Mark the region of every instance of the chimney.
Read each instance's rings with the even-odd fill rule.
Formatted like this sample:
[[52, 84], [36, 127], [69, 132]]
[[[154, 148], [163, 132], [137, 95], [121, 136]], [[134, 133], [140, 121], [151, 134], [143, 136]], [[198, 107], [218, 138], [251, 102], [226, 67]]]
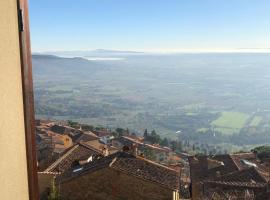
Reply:
[[139, 155], [138, 154], [138, 145], [134, 143], [132, 145], [132, 154], [135, 156]]

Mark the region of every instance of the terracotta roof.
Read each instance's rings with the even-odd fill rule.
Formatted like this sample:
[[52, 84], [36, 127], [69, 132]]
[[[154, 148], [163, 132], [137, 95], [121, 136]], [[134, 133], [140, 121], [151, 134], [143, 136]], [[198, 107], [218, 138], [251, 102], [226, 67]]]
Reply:
[[48, 172], [44, 171], [42, 172], [36, 172], [39, 174], [44, 174], [55, 175], [59, 175], [61, 173], [57, 172]]
[[57, 125], [53, 125], [51, 128], [51, 131], [61, 134], [65, 134], [66, 130], [66, 127]]
[[[236, 164], [232, 158], [229, 154], [226, 154], [222, 155], [217, 155], [210, 158], [218, 161], [219, 161], [223, 163], [223, 165], [218, 167], [219, 169], [220, 167], [220, 171], [222, 174], [229, 173], [235, 171], [239, 169]], [[214, 167], [213, 170], [215, 169]]]
[[244, 182], [228, 181], [214, 181], [208, 180], [210, 181], [205, 181], [202, 183], [207, 183], [212, 185], [219, 186], [217, 185], [231, 186], [235, 188], [237, 187], [254, 188], [265, 188], [267, 185], [267, 183], [262, 183], [248, 182]]
[[225, 190], [215, 188], [214, 190], [208, 191], [208, 193], [201, 199], [214, 200], [236, 200], [240, 199], [251, 200], [255, 200], [256, 198], [252, 189], [238, 190], [234, 189], [223, 191]]
[[65, 173], [59, 177], [60, 182], [71, 180], [73, 178], [107, 167], [120, 171], [129, 175], [133, 176], [149, 181], [156, 183], [168, 188], [175, 190], [179, 190], [179, 173], [174, 170], [145, 159], [138, 157], [136, 157], [128, 153], [122, 152], [118, 152], [103, 158], [98, 159], [83, 166], [81, 170], [76, 172], [71, 171], [71, 170]]
[[91, 155], [100, 156], [102, 155], [101, 152], [86, 145], [82, 143], [79, 143], [70, 148], [57, 160], [44, 171], [47, 172], [63, 172], [71, 168], [72, 165], [74, 161], [84, 160], [90, 157]]
[[157, 145], [153, 145], [141, 142], [141, 141], [134, 139], [128, 136], [123, 136], [115, 140], [118, 140], [119, 142], [125, 144], [123, 145], [128, 145], [128, 146], [134, 143], [139, 145], [141, 147], [146, 147], [153, 150], [163, 152], [171, 152], [172, 150], [170, 148], [166, 147], [161, 147]]
[[111, 135], [111, 132], [104, 130], [96, 131], [95, 129], [93, 132], [98, 136], [100, 137], [107, 136]]
[[241, 153], [239, 154], [234, 154], [230, 155], [233, 160], [238, 168], [240, 170], [245, 169], [250, 167], [251, 166], [247, 164], [250, 164], [254, 166], [256, 165], [256, 168], [258, 168], [263, 171], [267, 171], [269, 170], [268, 167], [264, 166], [257, 157], [256, 154], [252, 153]]
[[79, 142], [82, 142], [80, 141], [85, 142], [94, 140], [98, 140], [100, 138], [98, 136], [91, 132], [87, 132], [83, 133], [76, 141]]
[[268, 180], [263, 176], [261, 174], [256, 168], [252, 167], [251, 168], [245, 169], [238, 171], [233, 172], [222, 176], [215, 179], [215, 180], [219, 181], [223, 181], [244, 182], [250, 182], [263, 183], [267, 183]]

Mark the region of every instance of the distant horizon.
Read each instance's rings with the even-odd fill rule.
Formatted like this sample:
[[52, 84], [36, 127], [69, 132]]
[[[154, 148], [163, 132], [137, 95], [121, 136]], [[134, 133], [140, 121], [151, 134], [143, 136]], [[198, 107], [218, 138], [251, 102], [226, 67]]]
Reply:
[[238, 48], [236, 49], [183, 49], [163, 50], [154, 49], [156, 50], [135, 49], [79, 49], [69, 50], [61, 49], [53, 50], [33, 51], [32, 50], [32, 54], [36, 54], [57, 53], [64, 53], [62, 52], [69, 53], [75, 52], [79, 53], [88, 52], [103, 53], [102, 51], [106, 52], [107, 51], [111, 51], [111, 53], [148, 53], [167, 54], [188, 53], [270, 53], [270, 48]]

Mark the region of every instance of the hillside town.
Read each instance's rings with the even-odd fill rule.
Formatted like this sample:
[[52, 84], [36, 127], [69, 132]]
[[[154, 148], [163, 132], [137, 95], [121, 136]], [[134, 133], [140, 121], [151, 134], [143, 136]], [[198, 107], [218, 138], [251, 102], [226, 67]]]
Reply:
[[102, 200], [107, 199], [116, 200], [121, 199], [174, 200], [186, 199], [203, 200], [236, 200], [240, 199], [247, 200], [269, 200], [270, 190], [269, 184], [270, 176], [270, 155], [255, 151], [230, 154], [203, 155], [199, 154], [195, 155], [177, 151], [169, 146], [164, 146], [148, 141], [145, 134], [139, 135], [123, 129], [114, 130], [103, 128], [99, 128], [68, 121], [36, 120], [36, 142], [37, 146], [39, 191], [41, 199], [64, 199], [79, 200], [85, 199]]

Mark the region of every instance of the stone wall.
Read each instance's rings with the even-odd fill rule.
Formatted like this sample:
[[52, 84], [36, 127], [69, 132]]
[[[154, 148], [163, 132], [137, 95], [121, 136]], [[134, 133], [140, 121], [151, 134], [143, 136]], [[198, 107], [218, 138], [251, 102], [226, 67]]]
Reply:
[[80, 176], [62, 183], [61, 186], [61, 199], [66, 200], [80, 200], [84, 199], [99, 200], [161, 200], [173, 200], [173, 191], [169, 189], [162, 187], [158, 184], [146, 181], [142, 179], [134, 177], [110, 168], [106, 168], [84, 175]]

